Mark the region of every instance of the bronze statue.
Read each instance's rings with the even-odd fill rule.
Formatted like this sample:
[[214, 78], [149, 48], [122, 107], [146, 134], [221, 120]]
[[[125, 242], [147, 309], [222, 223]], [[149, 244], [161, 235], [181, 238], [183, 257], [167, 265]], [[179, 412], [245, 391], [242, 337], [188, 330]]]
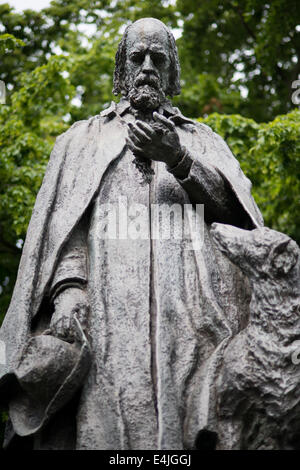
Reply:
[[[263, 226], [262, 217], [251, 195], [251, 185], [225, 142], [207, 126], [191, 120], [181, 114], [167, 98], [180, 93], [180, 69], [174, 37], [160, 20], [146, 18], [135, 22], [126, 29], [117, 51], [113, 93], [123, 95], [119, 101], [92, 118], [75, 123], [67, 132], [57, 138], [29, 226], [13, 298], [1, 330], [0, 339], [6, 350], [6, 362], [0, 365], [2, 394], [9, 404], [10, 424], [7, 429], [6, 446], [26, 445], [38, 449], [176, 449], [212, 448], [230, 448], [231, 444], [218, 430], [218, 394], [226, 385], [226, 377], [221, 373], [228, 345], [248, 323], [250, 293], [249, 282], [241, 271], [217, 247], [212, 237], [211, 223], [217, 222], [248, 231]], [[178, 238], [154, 238], [152, 214], [155, 207], [195, 208], [204, 204], [203, 242], [200, 249], [190, 249], [191, 234], [187, 230]], [[117, 220], [112, 222], [118, 236], [110, 237], [109, 214], [117, 204], [119, 209]], [[183, 219], [183, 213], [177, 211], [172, 222], [174, 231]], [[145, 219], [149, 222], [145, 230], [148, 236], [138, 236]], [[240, 445], [241, 441], [232, 439], [232, 447]], [[145, 208], [146, 218], [140, 218]]]

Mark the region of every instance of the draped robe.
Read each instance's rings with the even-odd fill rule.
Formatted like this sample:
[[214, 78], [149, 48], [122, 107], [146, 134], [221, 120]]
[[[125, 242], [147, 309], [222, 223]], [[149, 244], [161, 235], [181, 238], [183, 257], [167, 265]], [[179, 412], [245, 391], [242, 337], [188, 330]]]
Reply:
[[[168, 104], [161, 111], [175, 123], [180, 139], [193, 160], [189, 173], [183, 180], [159, 161], [152, 164], [155, 173], [150, 185], [141, 185], [140, 174], [132, 162], [133, 156], [125, 144], [126, 120], [133, 119], [127, 101], [122, 101], [90, 120], [77, 123], [57, 141], [35, 207], [29, 227], [13, 298], [0, 334], [0, 340], [6, 344], [6, 363], [2, 365], [2, 385], [14, 375], [24, 347], [32, 334], [32, 320], [44, 316], [43, 307], [56, 287], [81, 283], [87, 291], [90, 308], [87, 330], [92, 359], [90, 369], [82, 385], [76, 409], [76, 436], [72, 445], [79, 449], [172, 449], [193, 448], [199, 430], [214, 427], [214, 380], [228, 341], [246, 325], [248, 310], [245, 282], [240, 272], [215, 249], [210, 237], [210, 222], [215, 221], [236, 223], [249, 229], [262, 225], [262, 218], [251, 195], [251, 185], [225, 143], [206, 126], [189, 121]], [[126, 197], [128, 204], [142, 204], [151, 213], [152, 204], [183, 204], [201, 203], [201, 197], [196, 198], [201, 189], [201, 161], [205, 161], [222, 181], [219, 192], [214, 190], [212, 181], [206, 180], [207, 188], [212, 184], [204, 227], [204, 244], [199, 250], [188, 249], [189, 235], [180, 240], [151, 239], [151, 218], [148, 227], [150, 237], [143, 239], [108, 239], [104, 237], [103, 204], [117, 204], [120, 196]], [[51, 423], [55, 433], [63, 425], [53, 412], [48, 421], [34, 428], [23, 419], [22, 425], [12, 419], [14, 433], [24, 436], [40, 433]], [[228, 200], [228, 213], [238, 211], [227, 219], [226, 196]], [[216, 210], [224, 204], [224, 212]]]

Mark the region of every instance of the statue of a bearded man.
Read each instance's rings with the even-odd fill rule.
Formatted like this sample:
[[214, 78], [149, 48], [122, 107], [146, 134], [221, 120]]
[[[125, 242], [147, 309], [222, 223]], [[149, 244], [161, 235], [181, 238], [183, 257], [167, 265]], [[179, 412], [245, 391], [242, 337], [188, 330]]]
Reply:
[[[167, 98], [180, 93], [180, 68], [174, 39], [168, 28], [157, 19], [149, 18], [136, 21], [126, 29], [117, 51], [113, 93], [122, 95], [120, 101], [88, 120], [75, 123], [69, 130], [57, 138], [30, 222], [13, 297], [1, 331], [1, 343], [6, 352], [6, 361], [0, 366], [1, 390], [9, 405], [10, 424], [6, 434], [6, 446], [26, 446], [37, 449], [187, 449], [200, 448], [203, 430], [210, 429], [213, 437], [215, 413], [215, 381], [228, 341], [246, 325], [248, 313], [249, 291], [242, 273], [215, 248], [210, 233], [211, 223], [219, 222], [250, 230], [263, 225], [262, 217], [251, 195], [251, 186], [225, 142], [207, 126], [186, 118]], [[196, 232], [186, 222], [186, 212], [196, 216], [198, 207], [204, 207], [198, 247], [190, 243]], [[174, 233], [181, 236], [158, 236], [169, 220]]]

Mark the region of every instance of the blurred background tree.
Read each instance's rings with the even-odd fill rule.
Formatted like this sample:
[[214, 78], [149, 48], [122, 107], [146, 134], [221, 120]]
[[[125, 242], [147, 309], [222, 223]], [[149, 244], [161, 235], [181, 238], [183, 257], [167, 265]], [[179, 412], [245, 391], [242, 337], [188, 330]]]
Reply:
[[53, 0], [49, 7], [39, 11], [27, 10], [16, 12], [8, 3], [0, 4], [0, 79], [6, 83], [7, 91], [6, 105], [0, 106], [0, 323], [7, 309], [15, 280], [22, 247], [35, 198], [40, 185], [55, 138], [75, 121], [97, 114], [114, 99], [111, 92], [115, 50], [126, 25], [139, 18], [149, 16], [160, 18], [175, 32], [182, 68], [182, 94], [173, 101], [186, 116], [202, 120], [224, 137], [239, 160], [244, 171], [253, 183], [253, 193], [264, 215], [266, 225], [285, 232], [300, 242], [299, 184], [300, 179], [299, 122], [299, 111], [291, 100], [292, 84], [300, 74], [300, 3], [296, 0], [273, 0], [268, 2], [255, 0], [204, 0], [197, 2], [189, 0]]

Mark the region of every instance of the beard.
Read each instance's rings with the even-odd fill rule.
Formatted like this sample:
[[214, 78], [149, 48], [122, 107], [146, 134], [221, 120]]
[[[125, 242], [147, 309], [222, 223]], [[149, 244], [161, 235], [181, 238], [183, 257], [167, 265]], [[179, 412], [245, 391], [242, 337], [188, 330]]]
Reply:
[[[160, 79], [154, 75], [146, 75], [141, 72], [135, 80], [129, 79], [126, 85], [127, 91], [127, 95], [133, 108], [140, 111], [144, 114], [150, 113], [159, 108], [160, 104], [166, 100], [166, 96], [162, 88]], [[154, 171], [151, 167], [151, 161], [140, 156], [134, 156], [133, 162], [141, 174], [141, 184], [143, 185], [150, 184], [152, 180]]]
[[160, 81], [157, 77], [148, 77], [141, 73], [136, 79], [131, 87], [129, 87], [128, 97], [132, 106], [136, 109], [143, 111], [153, 111], [158, 108], [163, 101], [165, 101], [166, 97], [164, 92], [161, 86]]
[[164, 101], [165, 95], [163, 91], [159, 89], [156, 89], [149, 85], [145, 84], [138, 87], [132, 87], [128, 94], [130, 101], [132, 106], [136, 109], [147, 111], [153, 111], [158, 108], [160, 104]]

